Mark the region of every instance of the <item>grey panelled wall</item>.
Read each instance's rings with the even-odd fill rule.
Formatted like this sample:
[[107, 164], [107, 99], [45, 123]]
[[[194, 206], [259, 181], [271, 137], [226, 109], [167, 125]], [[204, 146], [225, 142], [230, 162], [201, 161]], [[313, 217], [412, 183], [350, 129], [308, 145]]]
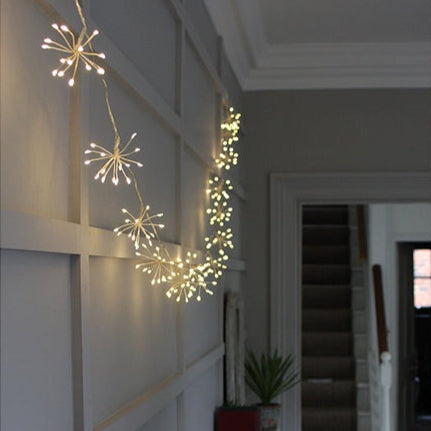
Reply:
[[[40, 48], [43, 38], [52, 34], [51, 23], [60, 20], [77, 29], [80, 25], [73, 0], [2, 0], [1, 5], [1, 357], [1, 431], [165, 431], [200, 431], [212, 428], [214, 408], [223, 401], [223, 290], [240, 290], [244, 266], [241, 254], [241, 220], [235, 220], [233, 227], [238, 247], [222, 285], [212, 297], [204, 296], [202, 303], [178, 304], [165, 298], [164, 290], [150, 285], [148, 278], [133, 268], [136, 262], [131, 242], [114, 234], [111, 230], [123, 220], [122, 207], [135, 211], [136, 199], [131, 187], [93, 182], [94, 167], [83, 166], [83, 150], [93, 141], [109, 148], [114, 138], [104, 103], [103, 87], [97, 77], [85, 74], [71, 93], [65, 80], [51, 78], [58, 56]], [[160, 235], [174, 255], [189, 249], [202, 249], [205, 235], [206, 181], [214, 167], [213, 158], [218, 153], [223, 101], [229, 102], [241, 111], [241, 91], [201, 0], [83, 0], [89, 28], [101, 30], [94, 47], [107, 54], [107, 76], [112, 106], [123, 142], [134, 132], [144, 167], [136, 172], [145, 201], [157, 212], [163, 212], [166, 226]], [[241, 183], [244, 175], [240, 168], [230, 176], [239, 192], [232, 197], [237, 217], [241, 217], [244, 195]]]
[[1, 430], [40, 430], [46, 429], [73, 431], [71, 338], [70, 331], [70, 267], [69, 256], [10, 250], [3, 250], [1, 254], [1, 321], [2, 325], [1, 340], [2, 345], [1, 362], [2, 413]]
[[389, 90], [265, 91], [244, 93], [244, 114], [247, 119], [247, 135], [245, 141], [247, 189], [249, 198], [246, 205], [247, 216], [245, 220], [245, 246], [247, 262], [247, 277], [246, 316], [261, 316], [260, 319], [246, 319], [247, 334], [252, 346], [266, 346], [269, 340], [269, 217], [269, 173], [309, 173], [312, 178], [313, 173], [359, 172], [431, 172], [431, 89], [401, 90]]

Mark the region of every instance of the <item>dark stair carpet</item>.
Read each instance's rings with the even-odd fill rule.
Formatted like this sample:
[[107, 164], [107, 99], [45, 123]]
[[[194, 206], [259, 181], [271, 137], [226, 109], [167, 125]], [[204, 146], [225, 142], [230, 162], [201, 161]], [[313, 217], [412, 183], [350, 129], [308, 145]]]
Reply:
[[327, 308], [322, 309], [320, 308], [307, 308], [303, 310], [303, 323], [302, 327], [303, 331], [308, 332], [324, 331], [329, 332], [351, 331], [352, 323], [351, 308], [333, 308], [335, 309]]
[[333, 381], [318, 380], [314, 381], [310, 381], [302, 383], [302, 405], [308, 407], [329, 407], [333, 406], [342, 407], [350, 407], [355, 404], [356, 398], [356, 387], [354, 381]]
[[350, 280], [351, 276], [348, 216], [348, 207], [340, 205], [332, 206], [303, 206], [302, 305], [302, 431], [356, 431], [357, 416], [356, 411], [356, 396], [355, 367], [352, 325], [351, 292]]
[[303, 407], [302, 425], [303, 431], [334, 431], [343, 430], [345, 431], [356, 430], [356, 411], [354, 407], [327, 407], [323, 408], [309, 407]]
[[318, 264], [303, 264], [302, 268], [303, 278], [303, 283], [308, 284], [340, 284], [344, 285], [350, 282], [350, 265], [330, 265], [326, 264], [322, 265]]
[[302, 292], [302, 302], [304, 311], [310, 308], [349, 308], [351, 305], [351, 289], [349, 285], [303, 285]]
[[340, 380], [344, 381], [347, 380], [353, 380], [355, 377], [355, 362], [353, 358], [349, 356], [341, 356], [337, 357], [333, 356], [304, 356], [302, 360], [302, 376], [305, 381], [312, 379], [323, 379], [328, 378], [328, 376], [336, 381]]
[[340, 264], [349, 265], [349, 248], [343, 245], [333, 246], [307, 245], [303, 250], [303, 264]]
[[312, 225], [316, 224], [323, 225], [341, 225], [346, 226], [348, 223], [348, 213], [345, 205], [326, 205], [322, 206], [316, 205], [308, 205], [304, 207], [303, 216], [303, 225]]
[[302, 353], [306, 356], [352, 356], [353, 354], [353, 336], [351, 332], [327, 332], [322, 331], [318, 332], [303, 332], [302, 341]]
[[324, 246], [328, 247], [335, 246], [343, 246], [348, 245], [349, 235], [349, 231], [348, 226], [326, 225], [322, 226], [316, 225], [312, 225], [308, 226], [303, 226], [303, 246]]

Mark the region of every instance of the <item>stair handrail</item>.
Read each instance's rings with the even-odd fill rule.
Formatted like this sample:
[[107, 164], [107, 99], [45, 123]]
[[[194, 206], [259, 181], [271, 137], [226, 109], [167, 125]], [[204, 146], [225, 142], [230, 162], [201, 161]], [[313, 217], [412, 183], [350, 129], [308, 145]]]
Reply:
[[376, 264], [372, 266], [374, 289], [375, 308], [376, 312], [377, 335], [379, 352], [379, 357], [382, 362], [381, 356], [384, 352], [388, 352], [387, 329], [386, 325], [385, 312], [383, 293], [382, 273], [381, 269], [381, 265]]
[[368, 249], [366, 229], [365, 212], [365, 205], [356, 205], [357, 222], [358, 230], [358, 238], [359, 254], [359, 258], [362, 262], [366, 262], [368, 258]]
[[377, 264], [372, 266], [376, 317], [377, 334], [379, 354], [380, 374], [380, 381], [382, 388], [382, 431], [390, 431], [390, 391], [392, 379], [391, 355], [388, 348], [387, 331], [385, 313], [383, 290], [382, 273], [381, 266]]

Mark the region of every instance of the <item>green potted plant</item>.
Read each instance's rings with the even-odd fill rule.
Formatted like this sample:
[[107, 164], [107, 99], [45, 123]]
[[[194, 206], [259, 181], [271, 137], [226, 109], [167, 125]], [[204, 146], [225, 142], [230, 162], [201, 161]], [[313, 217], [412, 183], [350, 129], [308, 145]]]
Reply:
[[247, 385], [250, 389], [260, 400], [260, 404], [258, 404], [260, 415], [260, 431], [279, 431], [280, 404], [273, 402], [274, 398], [296, 385], [299, 381], [299, 374], [293, 367], [294, 357], [290, 354], [284, 358], [278, 354], [277, 348], [272, 354], [261, 354], [260, 361], [252, 351], [248, 350], [246, 355], [245, 366], [245, 380]]

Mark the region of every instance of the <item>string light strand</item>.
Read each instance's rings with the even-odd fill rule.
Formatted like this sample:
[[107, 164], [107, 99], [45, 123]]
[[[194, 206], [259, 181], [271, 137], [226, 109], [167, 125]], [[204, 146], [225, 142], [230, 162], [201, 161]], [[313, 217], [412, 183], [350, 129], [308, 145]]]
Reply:
[[[130, 211], [124, 208], [121, 210], [126, 217], [124, 223], [113, 230], [118, 235], [126, 234], [133, 242], [139, 262], [135, 267], [150, 276], [152, 285], [167, 285], [166, 296], [175, 298], [177, 302], [183, 300], [187, 303], [193, 296], [200, 302], [203, 293], [213, 296], [213, 290], [227, 268], [228, 252], [234, 248], [232, 228], [225, 226], [230, 222], [233, 210], [229, 204], [230, 192], [234, 189], [230, 180], [214, 175], [209, 178], [207, 192], [211, 201], [207, 211], [208, 221], [213, 230], [205, 239], [205, 253], [201, 262], [196, 253], [188, 252], [184, 258], [172, 259], [160, 240], [158, 230], [164, 228], [164, 224], [158, 222], [163, 213], [151, 214], [149, 204], [145, 206], [133, 168], [144, 166], [140, 161], [134, 160], [133, 156], [141, 150], [137, 147], [129, 149], [137, 134], [133, 132], [128, 140], [123, 146], [112, 109], [106, 80], [101, 78], [104, 88], [105, 102], [114, 136], [114, 141], [112, 151], [92, 141], [85, 153], [88, 157], [85, 161], [85, 165], [100, 164], [94, 178], [104, 183], [110, 174], [113, 185], [118, 185], [122, 179], [128, 184], [133, 183], [140, 207], [138, 215], [134, 216]], [[60, 65], [51, 72], [54, 77], [68, 77], [68, 85], [73, 88], [80, 63], [88, 71], [94, 70], [102, 77], [106, 72], [99, 62], [105, 60], [105, 53], [95, 51], [92, 44], [99, 31], [95, 30], [89, 34], [85, 17], [79, 0], [74, 0], [76, 8], [82, 24], [82, 28], [78, 35], [65, 25], [51, 24], [59, 37], [59, 41], [46, 37], [41, 48], [59, 52], [63, 56], [59, 59]], [[218, 169], [229, 170], [238, 163], [238, 154], [235, 147], [240, 129], [240, 114], [230, 107], [225, 120], [221, 125], [222, 135], [221, 151], [215, 161]]]

